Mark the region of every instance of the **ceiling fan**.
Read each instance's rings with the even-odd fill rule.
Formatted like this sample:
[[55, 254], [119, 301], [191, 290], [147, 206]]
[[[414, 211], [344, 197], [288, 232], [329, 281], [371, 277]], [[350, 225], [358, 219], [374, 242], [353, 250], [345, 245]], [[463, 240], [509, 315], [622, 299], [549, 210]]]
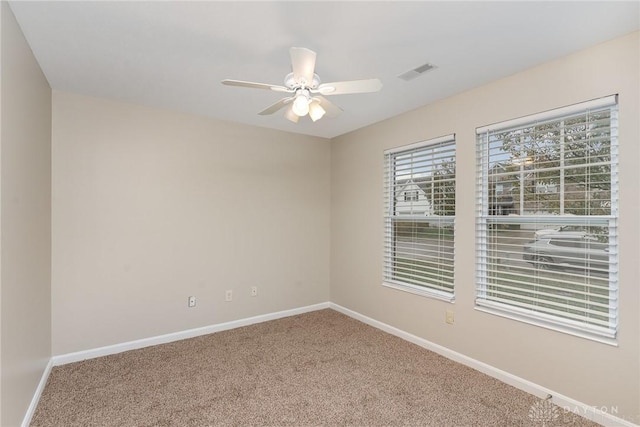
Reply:
[[257, 114], [264, 115], [272, 114], [287, 106], [284, 116], [293, 122], [298, 122], [299, 118], [308, 115], [315, 122], [327, 114], [328, 117], [335, 116], [342, 112], [340, 108], [326, 99], [323, 95], [336, 95], [373, 92], [380, 91], [382, 84], [379, 79], [371, 79], [335, 82], [329, 83], [321, 83], [319, 76], [315, 74], [316, 52], [306, 48], [292, 47], [290, 51], [292, 72], [286, 75], [284, 82], [284, 86], [225, 79], [221, 83], [226, 85], [270, 90], [289, 94]]

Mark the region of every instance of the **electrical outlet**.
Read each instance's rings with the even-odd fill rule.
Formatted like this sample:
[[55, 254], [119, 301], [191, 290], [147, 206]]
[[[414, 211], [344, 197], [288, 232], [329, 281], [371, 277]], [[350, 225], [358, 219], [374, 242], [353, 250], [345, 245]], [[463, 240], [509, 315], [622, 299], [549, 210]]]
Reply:
[[196, 297], [194, 296], [189, 296], [188, 299], [188, 307], [192, 308], [196, 306]]
[[257, 286], [252, 286], [251, 288], [250, 295], [253, 297], [257, 296], [258, 293]]
[[453, 324], [454, 322], [454, 312], [450, 310], [446, 310], [445, 315], [445, 320], [447, 324]]
[[229, 302], [232, 301], [233, 295], [233, 294], [232, 290], [227, 290], [225, 294], [225, 301]]

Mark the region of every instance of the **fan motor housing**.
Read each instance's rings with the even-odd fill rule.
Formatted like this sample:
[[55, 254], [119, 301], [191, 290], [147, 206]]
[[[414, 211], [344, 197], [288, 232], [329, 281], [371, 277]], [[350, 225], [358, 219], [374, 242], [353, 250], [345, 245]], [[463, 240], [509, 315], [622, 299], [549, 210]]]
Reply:
[[302, 88], [316, 89], [321, 83], [320, 79], [318, 75], [314, 73], [313, 78], [309, 85], [306, 81], [296, 81], [293, 73], [288, 73], [284, 80], [284, 85], [288, 88], [293, 90], [297, 89]]

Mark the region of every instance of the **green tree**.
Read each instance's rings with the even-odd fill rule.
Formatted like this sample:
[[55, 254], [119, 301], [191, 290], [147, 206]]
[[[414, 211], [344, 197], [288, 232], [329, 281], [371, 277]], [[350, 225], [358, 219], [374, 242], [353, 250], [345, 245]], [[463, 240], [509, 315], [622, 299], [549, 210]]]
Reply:
[[[491, 135], [490, 146], [498, 153], [502, 151], [503, 165], [515, 195], [522, 193], [525, 205], [524, 209], [528, 211], [543, 211], [560, 213], [560, 186], [563, 191], [564, 212], [579, 215], [606, 215], [610, 213], [611, 188], [611, 155], [610, 114], [608, 110], [569, 118], [562, 121], [555, 121]], [[548, 192], [540, 190], [555, 189]]]
[[434, 214], [444, 216], [450, 216], [455, 215], [455, 175], [456, 173], [455, 160], [451, 158], [438, 163], [433, 174], [433, 208]]

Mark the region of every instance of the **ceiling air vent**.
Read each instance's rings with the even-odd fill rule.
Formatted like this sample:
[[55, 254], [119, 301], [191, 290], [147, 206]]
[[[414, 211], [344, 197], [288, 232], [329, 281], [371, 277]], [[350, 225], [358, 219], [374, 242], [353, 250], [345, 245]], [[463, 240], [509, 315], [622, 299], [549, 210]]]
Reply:
[[424, 63], [426, 64], [421, 65], [398, 76], [402, 80], [408, 81], [412, 80], [421, 75], [438, 67], [428, 63]]

